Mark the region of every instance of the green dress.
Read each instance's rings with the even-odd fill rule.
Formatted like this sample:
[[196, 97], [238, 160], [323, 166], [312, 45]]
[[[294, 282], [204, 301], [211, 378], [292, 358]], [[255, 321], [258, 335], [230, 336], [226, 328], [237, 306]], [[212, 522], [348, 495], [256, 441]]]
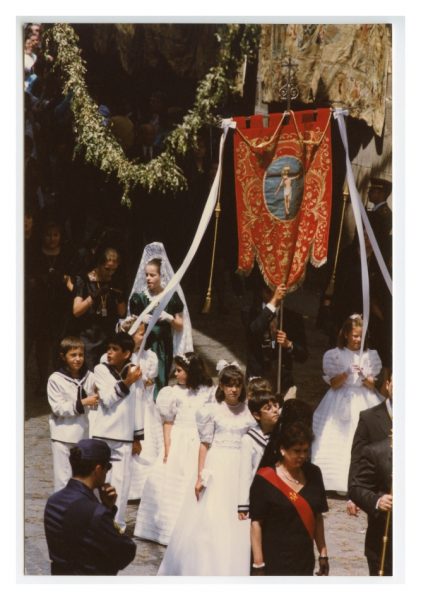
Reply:
[[[173, 357], [173, 337], [171, 325], [165, 321], [158, 321], [154, 326], [148, 337], [145, 345], [145, 349], [150, 349], [157, 354], [158, 362], [158, 374], [155, 379], [154, 400], [155, 400], [160, 389], [169, 384], [168, 383]], [[129, 303], [131, 315], [140, 315], [150, 303], [150, 299], [145, 292], [141, 292], [132, 294]], [[176, 291], [166, 306], [165, 311], [174, 316], [178, 313], [183, 313], [184, 305]]]

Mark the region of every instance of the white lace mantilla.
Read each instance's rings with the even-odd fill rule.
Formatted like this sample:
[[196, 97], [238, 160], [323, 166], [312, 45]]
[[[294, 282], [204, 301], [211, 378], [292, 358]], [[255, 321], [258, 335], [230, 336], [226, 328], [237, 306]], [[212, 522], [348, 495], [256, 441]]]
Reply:
[[[160, 242], [153, 242], [145, 246], [142, 256], [134, 281], [130, 297], [135, 293], [144, 293], [152, 302], [155, 298], [151, 296], [147, 288], [145, 271], [147, 265], [152, 259], [157, 258], [161, 259], [161, 284], [164, 289], [175, 274], [174, 273], [163, 244]], [[182, 290], [181, 285], [177, 285], [174, 291], [177, 292], [183, 304], [183, 327], [181, 331], [173, 331], [173, 355], [193, 351], [192, 328], [189, 313], [185, 296]]]

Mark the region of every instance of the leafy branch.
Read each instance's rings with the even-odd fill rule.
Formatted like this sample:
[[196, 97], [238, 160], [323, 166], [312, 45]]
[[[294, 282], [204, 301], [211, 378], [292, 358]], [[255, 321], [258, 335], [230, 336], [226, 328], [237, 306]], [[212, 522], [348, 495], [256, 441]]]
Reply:
[[130, 192], [139, 185], [148, 191], [156, 190], [166, 193], [186, 189], [187, 183], [181, 169], [177, 164], [177, 158], [184, 156], [189, 148], [197, 146], [197, 133], [204, 125], [218, 125], [217, 110], [234, 90], [234, 83], [237, 72], [245, 57], [252, 60], [256, 57], [261, 28], [257, 25], [223, 25], [217, 33], [220, 44], [220, 56], [218, 64], [210, 69], [208, 73], [198, 85], [194, 105], [187, 113], [180, 124], [166, 138], [164, 152], [146, 164], [139, 164], [126, 158], [122, 148], [112, 133], [103, 123], [98, 107], [89, 94], [86, 82], [86, 64], [81, 55], [78, 36], [72, 26], [66, 23], [58, 23], [47, 30], [45, 39], [47, 52], [55, 55], [54, 68], [60, 71], [63, 82], [63, 94], [70, 96], [70, 104], [74, 119], [73, 123], [76, 141], [75, 151], [83, 154], [87, 162], [96, 166], [109, 175], [114, 174], [123, 188], [122, 204], [130, 205]]

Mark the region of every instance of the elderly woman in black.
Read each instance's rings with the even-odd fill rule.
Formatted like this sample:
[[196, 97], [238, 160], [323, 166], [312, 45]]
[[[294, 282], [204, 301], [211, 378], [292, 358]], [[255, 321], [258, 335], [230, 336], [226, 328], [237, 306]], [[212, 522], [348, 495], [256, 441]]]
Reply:
[[251, 535], [253, 559], [252, 575], [273, 575], [308, 576], [313, 575], [315, 564], [314, 541], [319, 552], [319, 570], [316, 575], [328, 575], [329, 569], [322, 513], [328, 510], [324, 486], [320, 469], [307, 461], [312, 435], [311, 429], [302, 422], [284, 424], [276, 433], [267, 447], [251, 487], [250, 500]]

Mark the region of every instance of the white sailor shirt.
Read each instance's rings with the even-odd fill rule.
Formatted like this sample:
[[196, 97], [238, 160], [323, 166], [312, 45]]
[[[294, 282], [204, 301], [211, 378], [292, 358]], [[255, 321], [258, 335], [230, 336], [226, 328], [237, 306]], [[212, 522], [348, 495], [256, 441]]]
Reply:
[[99, 363], [94, 370], [95, 383], [99, 396], [99, 404], [92, 432], [92, 437], [107, 440], [122, 442], [132, 442], [136, 440], [142, 440], [144, 436], [143, 426], [141, 420], [141, 412], [138, 408], [136, 385], [126, 386], [123, 380], [126, 374], [129, 363], [119, 372], [107, 363]]
[[69, 443], [76, 443], [82, 439], [87, 438], [89, 426], [87, 412], [82, 404], [82, 399], [95, 393], [94, 380], [94, 374], [90, 371], [86, 371], [81, 378], [73, 378], [67, 370], [64, 368], [54, 372], [49, 378], [47, 386], [47, 396], [52, 412], [49, 417], [50, 436], [52, 440]]
[[249, 512], [249, 494], [251, 485], [255, 474], [257, 470], [265, 449], [270, 437], [270, 433], [264, 434], [258, 423], [248, 430], [241, 440], [240, 472], [239, 481], [238, 512]]

